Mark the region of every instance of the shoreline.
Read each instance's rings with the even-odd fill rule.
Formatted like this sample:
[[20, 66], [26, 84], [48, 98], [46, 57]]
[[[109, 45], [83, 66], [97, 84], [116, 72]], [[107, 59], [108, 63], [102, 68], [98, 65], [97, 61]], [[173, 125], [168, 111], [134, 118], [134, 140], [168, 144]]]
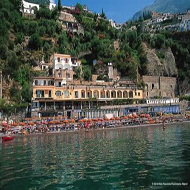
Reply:
[[[14, 137], [28, 137], [44, 135], [48, 135], [63, 134], [72, 134], [89, 132], [98, 131], [109, 130], [109, 131], [113, 130], [124, 129], [136, 128], [145, 127], [154, 127], [163, 126], [163, 124], [162, 123], [159, 123], [155, 124], [145, 124], [139, 125], [123, 126], [119, 127], [105, 128], [101, 128], [86, 130], [85, 129], [70, 131], [60, 131], [54, 132], [38, 133], [30, 134], [26, 135], [22, 135], [18, 134], [14, 135]], [[182, 124], [186, 123], [190, 123], [190, 120], [186, 120], [188, 121], [177, 122], [165, 123], [165, 126], [168, 126], [180, 123]]]

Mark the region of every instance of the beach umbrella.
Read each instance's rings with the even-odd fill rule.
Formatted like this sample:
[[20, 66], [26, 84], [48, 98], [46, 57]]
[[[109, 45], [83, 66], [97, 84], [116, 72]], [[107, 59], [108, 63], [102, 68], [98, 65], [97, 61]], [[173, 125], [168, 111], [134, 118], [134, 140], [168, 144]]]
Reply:
[[113, 117], [111, 117], [110, 120], [115, 120], [115, 118]]
[[120, 119], [120, 117], [117, 117], [114, 119], [119, 121]]
[[68, 123], [68, 120], [64, 120], [64, 123]]
[[75, 123], [75, 120], [74, 119], [70, 119], [70, 123]]
[[80, 119], [78, 122], [82, 123], [83, 121], [83, 119]]
[[108, 121], [109, 121], [109, 118], [106, 118], [103, 120]]
[[27, 125], [23, 122], [20, 122], [19, 125], [20, 126], [24, 126]]
[[2, 121], [2, 126], [6, 127], [8, 125], [6, 121]]
[[43, 121], [42, 124], [47, 125], [48, 123], [49, 122]]
[[38, 125], [41, 125], [41, 122], [40, 121], [36, 121], [37, 126]]
[[11, 126], [18, 126], [18, 124], [16, 123], [12, 123]]
[[147, 115], [143, 114], [140, 114], [140, 117], [145, 117]]
[[89, 117], [88, 122], [92, 122], [92, 118], [91, 120]]
[[128, 119], [128, 117], [126, 116], [124, 116], [123, 119]]
[[93, 121], [98, 121], [98, 119], [96, 118], [94, 118]]
[[83, 122], [87, 122], [88, 120], [89, 119], [85, 118], [84, 117]]
[[138, 118], [138, 115], [135, 115], [132, 117], [137, 118]]
[[147, 119], [149, 116], [150, 118], [150, 114], [146, 114]]
[[29, 122], [28, 125], [34, 125], [34, 122]]

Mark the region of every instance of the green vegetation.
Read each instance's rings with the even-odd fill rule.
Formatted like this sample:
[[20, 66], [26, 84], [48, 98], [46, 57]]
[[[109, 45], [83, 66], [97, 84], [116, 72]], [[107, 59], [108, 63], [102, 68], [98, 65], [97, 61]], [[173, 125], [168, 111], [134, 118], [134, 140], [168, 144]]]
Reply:
[[[161, 50], [170, 46], [175, 57], [180, 79], [182, 81], [190, 77], [190, 32], [182, 33], [171, 33], [167, 32], [157, 33], [153, 35], [142, 33], [140, 27], [141, 21], [131, 22], [127, 23], [120, 32], [110, 25], [103, 10], [101, 15], [89, 13], [84, 11], [82, 6], [78, 2], [73, 13], [78, 23], [84, 30], [84, 35], [61, 30], [62, 26], [57, 20], [59, 16], [60, 9], [60, 5], [55, 9], [51, 11], [43, 5], [40, 8], [40, 10], [35, 10], [35, 18], [29, 18], [22, 16], [21, 10], [21, 0], [0, 0], [0, 68], [3, 72], [3, 77], [8, 81], [11, 79], [14, 85], [10, 88], [11, 102], [21, 104], [25, 103], [30, 103], [31, 97], [31, 89], [32, 77], [40, 73], [31, 72], [31, 67], [36, 66], [43, 56], [47, 62], [53, 53], [71, 54], [72, 56], [79, 57], [80, 53], [85, 55], [79, 59], [82, 59], [82, 68], [84, 80], [90, 81], [93, 74], [99, 74], [98, 79], [100, 80], [104, 79], [104, 73], [99, 73], [98, 67], [93, 67], [93, 60], [100, 61], [102, 68], [106, 68], [108, 62], [112, 62], [114, 67], [119, 71], [122, 77], [128, 77], [136, 81], [138, 74], [146, 74], [146, 67], [147, 63], [146, 54], [143, 47], [143, 42], [150, 48], [156, 48], [159, 59], [164, 59], [164, 55]], [[114, 50], [114, 41], [119, 40], [119, 50]], [[142, 20], [150, 18], [150, 12], [144, 13]], [[75, 73], [76, 79], [81, 79], [79, 68]], [[138, 30], [129, 31], [130, 26], [136, 26]], [[137, 85], [143, 87], [144, 84], [141, 82]], [[47, 75], [46, 71], [39, 74]], [[49, 2], [44, 0], [45, 3]]]

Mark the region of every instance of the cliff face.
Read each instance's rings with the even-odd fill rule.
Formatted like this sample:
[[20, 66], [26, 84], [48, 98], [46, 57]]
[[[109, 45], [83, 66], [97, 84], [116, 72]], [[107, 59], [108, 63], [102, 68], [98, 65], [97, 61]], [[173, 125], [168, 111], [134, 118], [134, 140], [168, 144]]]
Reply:
[[146, 52], [147, 63], [146, 70], [147, 73], [145, 74], [152, 76], [167, 76], [169, 77], [178, 76], [178, 71], [176, 65], [175, 59], [173, 54], [170, 48], [157, 50], [158, 49], [150, 49], [145, 45], [147, 44], [143, 44], [144, 51]]
[[186, 12], [186, 11], [190, 6], [190, 1], [188, 0], [156, 0], [152, 5], [148, 6], [147, 6], [143, 9], [136, 13], [135, 14], [132, 18], [132, 20], [138, 20], [140, 16], [143, 16], [143, 12], [150, 11], [154, 10], [154, 11], [158, 12], [162, 12], [167, 13], [167, 12], [171, 13]]

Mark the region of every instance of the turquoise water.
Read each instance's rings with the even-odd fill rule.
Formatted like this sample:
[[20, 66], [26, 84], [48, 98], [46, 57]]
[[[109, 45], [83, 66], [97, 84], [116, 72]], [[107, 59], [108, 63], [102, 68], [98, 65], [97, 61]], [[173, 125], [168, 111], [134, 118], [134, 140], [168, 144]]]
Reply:
[[[131, 186], [135, 189], [189, 189], [186, 183], [190, 184], [190, 124], [178, 124], [168, 127], [164, 132], [162, 127], [149, 126], [151, 127], [109, 130], [61, 134], [49, 134], [27, 137], [16, 137], [13, 142], [0, 143], [0, 189], [20, 190], [25, 189], [101, 189], [126, 189]], [[153, 185], [153, 183], [163, 183], [158, 186]], [[167, 183], [174, 183], [172, 185]]]

